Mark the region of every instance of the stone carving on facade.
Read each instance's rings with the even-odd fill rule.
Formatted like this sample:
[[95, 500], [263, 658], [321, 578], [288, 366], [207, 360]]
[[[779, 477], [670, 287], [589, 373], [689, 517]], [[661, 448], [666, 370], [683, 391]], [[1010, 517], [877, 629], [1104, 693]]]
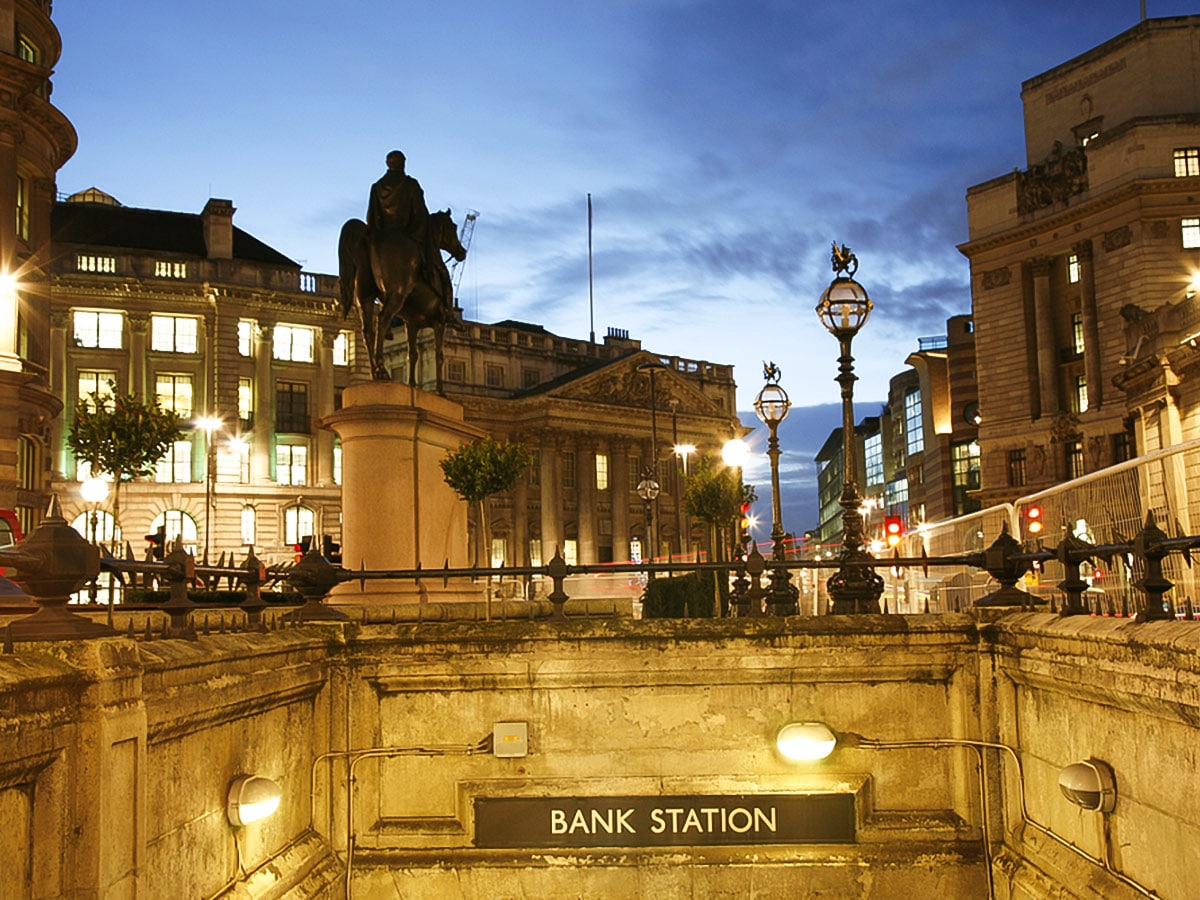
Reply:
[[1017, 171], [1018, 213], [1024, 215], [1060, 203], [1067, 203], [1070, 198], [1087, 190], [1087, 157], [1082, 147], [1066, 148], [1060, 141], [1056, 141], [1053, 149], [1043, 162], [1031, 166], [1024, 172]]
[[1105, 232], [1102, 242], [1102, 246], [1106, 252], [1111, 252], [1126, 246], [1130, 244], [1132, 240], [1132, 229], [1127, 225]]
[[982, 285], [984, 289], [993, 289], [999, 287], [1005, 286], [1011, 283], [1011, 269], [1006, 266], [1001, 268], [984, 272], [982, 276]]
[[1066, 443], [1080, 440], [1082, 436], [1080, 429], [1080, 420], [1076, 414], [1064, 411], [1054, 415], [1051, 424], [1051, 443]]
[[150, 317], [148, 313], [131, 311], [127, 313], [126, 317], [131, 333], [144, 335], [148, 332]]
[[1104, 435], [1093, 435], [1087, 439], [1088, 458], [1089, 457], [1092, 470], [1098, 470], [1104, 466], [1107, 446], [1107, 442]]
[[1166, 221], [1155, 221], [1150, 224], [1150, 233], [1152, 238], [1160, 240], [1171, 238], [1171, 225]]
[[1032, 446], [1028, 456], [1030, 474], [1035, 479], [1040, 479], [1044, 477], [1046, 473], [1047, 461], [1047, 452], [1045, 446], [1041, 444], [1037, 444]]

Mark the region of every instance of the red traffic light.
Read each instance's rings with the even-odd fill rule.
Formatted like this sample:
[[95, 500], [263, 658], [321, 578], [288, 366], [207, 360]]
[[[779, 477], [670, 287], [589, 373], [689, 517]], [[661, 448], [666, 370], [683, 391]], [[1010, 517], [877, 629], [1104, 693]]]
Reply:
[[1043, 529], [1042, 514], [1042, 507], [1035, 505], [1027, 507], [1025, 514], [1027, 522], [1027, 531], [1032, 534], [1040, 533]]
[[884, 528], [885, 536], [889, 547], [896, 547], [900, 542], [904, 532], [904, 525], [902, 517], [898, 516], [889, 516], [885, 518]]

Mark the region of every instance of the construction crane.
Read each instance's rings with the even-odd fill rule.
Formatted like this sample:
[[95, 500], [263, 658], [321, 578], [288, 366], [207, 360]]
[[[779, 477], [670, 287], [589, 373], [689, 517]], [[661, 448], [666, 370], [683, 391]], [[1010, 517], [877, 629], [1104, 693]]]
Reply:
[[[460, 228], [459, 241], [465, 251], [469, 252], [472, 238], [479, 212], [472, 209], [468, 209], [464, 220]], [[466, 256], [462, 261], [452, 260], [450, 268], [450, 273], [452, 284], [452, 291], [455, 308], [462, 309], [459, 300], [459, 288]]]

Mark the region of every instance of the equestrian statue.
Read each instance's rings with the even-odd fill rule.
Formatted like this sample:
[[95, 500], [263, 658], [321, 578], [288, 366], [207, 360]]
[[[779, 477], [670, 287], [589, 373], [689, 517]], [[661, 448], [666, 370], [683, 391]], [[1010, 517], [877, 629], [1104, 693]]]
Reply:
[[445, 326], [461, 324], [461, 312], [455, 307], [451, 279], [440, 252], [445, 251], [461, 263], [466, 255], [449, 210], [429, 214], [419, 182], [405, 173], [405, 155], [394, 150], [386, 156], [387, 171], [371, 188], [366, 221], [351, 218], [342, 228], [339, 240], [339, 270], [342, 314], [345, 318], [357, 302], [373, 380], [392, 380], [384, 361], [384, 345], [399, 319], [405, 323], [408, 347], [408, 384], [415, 386], [418, 360], [417, 334], [426, 327], [434, 330], [437, 392], [443, 394], [443, 343]]

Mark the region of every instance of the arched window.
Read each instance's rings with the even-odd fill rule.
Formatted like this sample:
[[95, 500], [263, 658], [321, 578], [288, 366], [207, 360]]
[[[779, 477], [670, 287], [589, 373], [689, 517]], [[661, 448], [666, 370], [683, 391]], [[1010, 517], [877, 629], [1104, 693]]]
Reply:
[[166, 547], [169, 551], [178, 537], [182, 540], [185, 550], [195, 555], [197, 551], [197, 538], [198, 532], [195, 520], [184, 511], [176, 509], [169, 509], [158, 515], [152, 522], [150, 528], [150, 533], [154, 533], [161, 527], [165, 527]]
[[293, 506], [284, 509], [284, 544], [290, 546], [301, 543], [302, 537], [314, 535], [315, 516], [312, 509], [302, 506]]
[[90, 542], [97, 541], [102, 544], [109, 544], [120, 540], [120, 533], [115, 527], [115, 521], [111, 513], [104, 511], [96, 511], [94, 523], [92, 518], [93, 514], [90, 510], [81, 513], [71, 522], [71, 526], [86, 540]]
[[244, 545], [251, 546], [256, 543], [256, 512], [254, 506], [246, 505], [241, 510], [240, 522], [241, 542]]

